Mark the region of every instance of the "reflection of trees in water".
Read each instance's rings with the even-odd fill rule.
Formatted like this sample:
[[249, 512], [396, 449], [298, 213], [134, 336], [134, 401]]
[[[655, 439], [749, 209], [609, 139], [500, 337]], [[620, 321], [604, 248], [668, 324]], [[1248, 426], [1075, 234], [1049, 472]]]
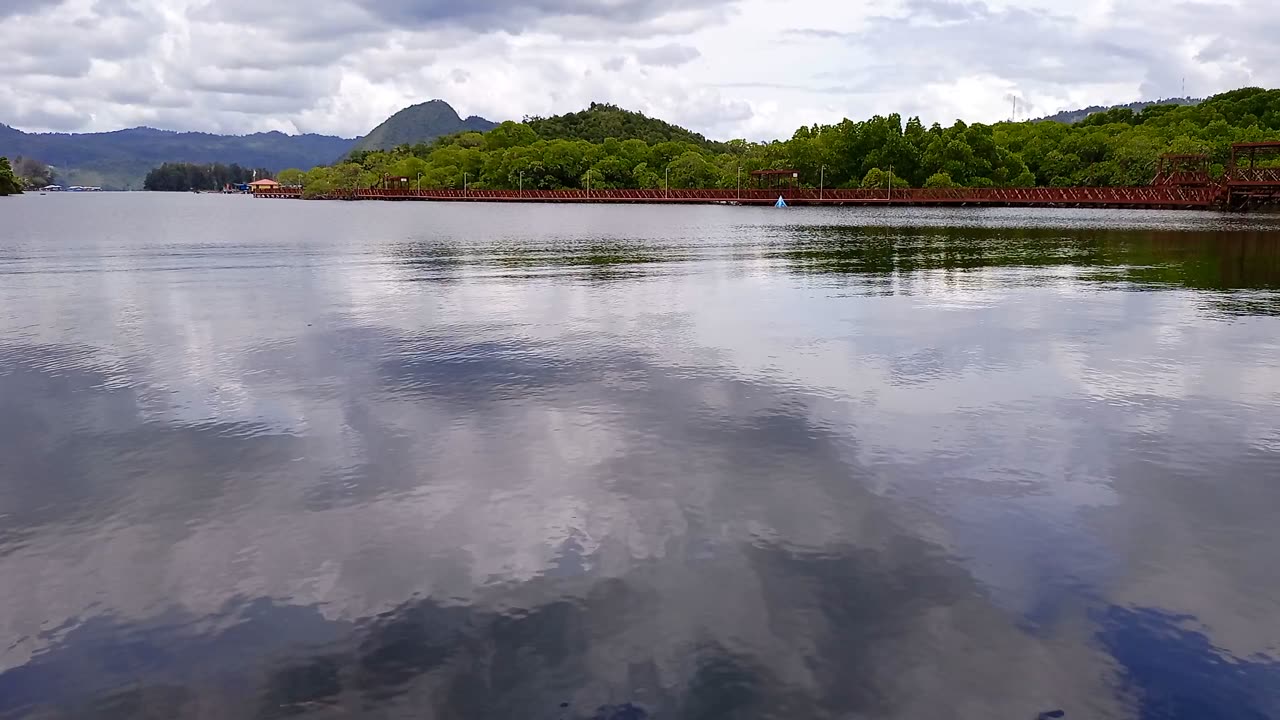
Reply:
[[1107, 272], [1093, 279], [1176, 285], [1189, 288], [1215, 290], [1280, 288], [1280, 232], [1224, 231], [1212, 232], [1134, 231], [1110, 231], [1039, 228], [866, 228], [833, 226], [796, 228], [792, 238], [775, 243], [772, 255], [789, 261], [797, 271], [810, 272], [884, 274], [931, 270], [964, 270], [994, 267], [1038, 267], [1066, 265], [1084, 268], [1120, 269], [1120, 276]]
[[1066, 238], [1060, 230], [968, 228], [867, 228], [835, 226], [800, 227], [771, 247], [770, 255], [790, 261], [796, 270], [811, 272], [883, 274], [941, 269], [960, 270], [1007, 266], [1036, 266], [1066, 264], [1089, 265], [1098, 263], [1098, 247], [1083, 238]]
[[444, 245], [429, 243], [405, 243], [393, 246], [391, 251], [397, 264], [415, 270], [424, 269], [432, 273], [431, 279], [455, 279], [467, 270], [480, 271], [497, 268], [519, 277], [520, 272], [551, 268], [585, 271], [595, 277], [621, 277], [640, 274], [642, 266], [686, 260], [693, 256], [689, 248], [672, 245], [655, 245], [643, 239], [629, 241], [621, 240], [568, 238], [560, 241], [529, 244], [507, 240], [496, 240], [482, 244]]
[[[1205, 290], [1280, 289], [1280, 232], [1232, 231], [1103, 230], [1075, 228], [793, 226], [782, 229], [756, 246], [733, 243], [719, 250], [736, 252], [740, 259], [754, 258], [758, 249], [767, 257], [787, 260], [796, 272], [883, 275], [930, 270], [962, 271], [987, 268], [1072, 266], [1083, 269], [1082, 279], [1176, 286]], [[692, 246], [680, 243], [571, 238], [534, 244], [497, 241], [465, 246], [434, 243], [403, 243], [391, 248], [397, 263], [407, 268], [428, 270], [432, 279], [455, 279], [466, 269], [500, 268], [511, 272], [549, 268], [584, 270], [598, 277], [631, 276], [655, 271], [662, 264], [706, 257], [718, 251], [713, 242]], [[1107, 272], [1089, 274], [1090, 267]]]

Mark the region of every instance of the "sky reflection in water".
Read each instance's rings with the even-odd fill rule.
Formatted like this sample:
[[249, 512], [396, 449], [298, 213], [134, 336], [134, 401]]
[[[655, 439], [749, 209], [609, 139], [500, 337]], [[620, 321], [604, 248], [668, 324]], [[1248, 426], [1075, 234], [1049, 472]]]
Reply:
[[1280, 716], [1280, 590], [1274, 570], [1280, 443], [1280, 219], [1161, 213], [584, 208], [272, 203], [231, 197], [25, 197], [6, 204], [0, 247], [0, 620], [0, 717], [1028, 718], [1061, 709], [1067, 718], [1260, 718]]

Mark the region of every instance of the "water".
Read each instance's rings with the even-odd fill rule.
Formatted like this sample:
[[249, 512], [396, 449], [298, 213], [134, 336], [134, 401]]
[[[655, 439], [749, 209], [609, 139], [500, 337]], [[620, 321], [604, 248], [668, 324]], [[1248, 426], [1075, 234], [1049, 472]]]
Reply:
[[1126, 212], [591, 207], [312, 203], [228, 197], [98, 194], [0, 200], [0, 717], [69, 718], [955, 718], [1269, 718], [1280, 712], [1280, 217]]

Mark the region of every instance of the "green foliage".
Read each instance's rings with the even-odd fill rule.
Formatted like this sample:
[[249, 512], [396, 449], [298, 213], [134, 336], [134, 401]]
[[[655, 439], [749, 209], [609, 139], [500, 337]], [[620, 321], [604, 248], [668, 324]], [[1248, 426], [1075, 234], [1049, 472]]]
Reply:
[[584, 140], [593, 144], [603, 143], [609, 138], [634, 138], [649, 144], [654, 144], [672, 141], [694, 145], [704, 150], [721, 151], [725, 149], [723, 143], [715, 143], [696, 133], [660, 120], [649, 118], [640, 113], [624, 110], [614, 105], [593, 103], [583, 111], [547, 118], [535, 117], [527, 118], [524, 123], [539, 138], [546, 140]]
[[305, 174], [302, 170], [293, 168], [280, 171], [276, 176], [276, 180], [284, 186], [297, 186], [302, 184]]
[[162, 191], [221, 190], [228, 184], [248, 183], [256, 179], [270, 178], [271, 174], [265, 169], [254, 170], [234, 164], [229, 165], [215, 164], [206, 165], [190, 163], [166, 163], [148, 173], [144, 181], [144, 189], [151, 191]]
[[713, 143], [689, 131], [608, 105], [593, 105], [581, 113], [501, 124], [487, 133], [467, 132], [390, 150], [354, 153], [349, 159], [356, 168], [337, 177], [327, 168], [306, 174], [306, 194], [323, 196], [325, 189], [373, 186], [385, 175], [408, 177], [426, 187], [462, 188], [465, 177], [473, 188], [534, 189], [609, 188], [707, 187], [720, 188], [749, 187], [749, 171], [761, 169], [796, 169], [803, 187], [888, 187], [890, 168], [894, 187], [930, 187], [1129, 186], [1150, 184], [1159, 155], [1169, 152], [1206, 152], [1219, 170], [1228, 161], [1232, 142], [1280, 139], [1280, 91], [1247, 88], [1208, 99], [1198, 105], [1146, 105], [1105, 111], [1075, 125], [1045, 122], [934, 125], [926, 128], [920, 120], [892, 115], [799, 128], [788, 141]]
[[23, 191], [22, 185], [14, 173], [8, 158], [0, 156], [0, 196], [19, 194]]
[[904, 179], [895, 173], [877, 168], [872, 168], [864, 177], [861, 183], [861, 187], [865, 189], [890, 189], [895, 187], [902, 188], [910, 187], [909, 183]]
[[926, 188], [953, 188], [958, 186], [956, 184], [946, 172], [937, 172], [927, 178], [923, 186]]

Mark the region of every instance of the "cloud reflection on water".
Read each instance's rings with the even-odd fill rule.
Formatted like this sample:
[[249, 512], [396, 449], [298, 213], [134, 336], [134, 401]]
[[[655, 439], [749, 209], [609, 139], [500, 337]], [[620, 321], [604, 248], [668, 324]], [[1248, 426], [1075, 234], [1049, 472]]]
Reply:
[[[687, 238], [590, 242], [565, 255], [553, 237], [527, 241], [515, 261], [484, 243], [436, 253], [428, 241], [374, 243], [384, 261], [335, 253], [333, 263], [262, 272], [145, 270], [78, 292], [29, 291], [28, 303], [93, 318], [118, 333], [111, 344], [76, 340], [74, 327], [39, 339], [17, 326], [0, 347], [0, 577], [29, 579], [4, 586], [0, 625], [15, 641], [0, 657], [0, 713], [59, 716], [285, 716], [592, 717], [602, 707], [663, 717], [1028, 717], [1060, 707], [1071, 717], [1178, 717], [1159, 698], [1193, 674], [1206, 696], [1238, 699], [1223, 715], [1274, 709], [1277, 603], [1267, 552], [1280, 540], [1265, 510], [1275, 505], [1277, 371], [1272, 317], [1231, 315], [1196, 277], [1271, 298], [1273, 278], [1250, 261], [1238, 274], [1185, 267], [1222, 246], [1192, 238], [1185, 252], [1149, 233], [909, 231], [869, 259], [859, 232], [782, 228], [792, 241]], [[1139, 251], [1168, 266], [1158, 293], [1132, 271]], [[1194, 615], [1201, 635], [1161, 632], [1149, 614]], [[1175, 657], [1176, 668], [1142, 665], [1154, 651]]]

